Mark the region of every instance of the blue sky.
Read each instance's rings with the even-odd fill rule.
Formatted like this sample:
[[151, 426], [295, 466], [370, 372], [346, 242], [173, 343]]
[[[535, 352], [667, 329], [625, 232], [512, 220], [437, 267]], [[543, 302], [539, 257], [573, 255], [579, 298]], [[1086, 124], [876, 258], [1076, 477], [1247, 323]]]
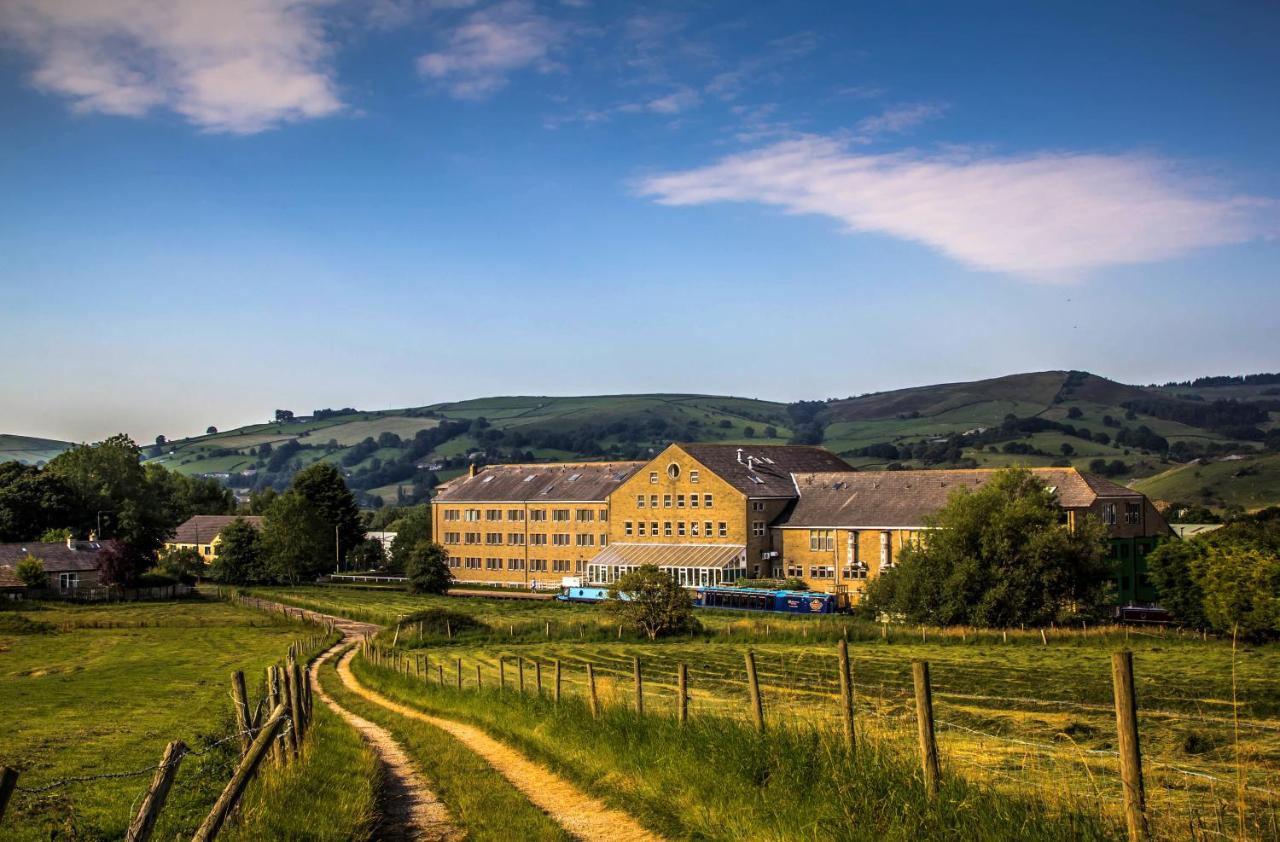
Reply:
[[1273, 3], [625, 4], [467, 0], [348, 2], [97, 0], [11, 0], [0, 14], [0, 431], [85, 440], [124, 430], [142, 441], [265, 419], [274, 408], [391, 407], [490, 395], [692, 391], [784, 399], [812, 398], [1050, 368], [1081, 368], [1133, 383], [1280, 368], [1280, 143], [1280, 10]]

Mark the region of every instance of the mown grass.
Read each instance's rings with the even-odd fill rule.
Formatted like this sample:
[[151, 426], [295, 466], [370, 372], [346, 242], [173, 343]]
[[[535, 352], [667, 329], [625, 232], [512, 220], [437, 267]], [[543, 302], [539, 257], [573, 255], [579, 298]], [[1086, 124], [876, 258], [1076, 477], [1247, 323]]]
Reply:
[[[17, 620], [0, 629], [0, 709], [6, 710], [6, 726], [0, 733], [0, 763], [20, 769], [19, 787], [4, 821], [3, 839], [121, 839], [167, 742], [179, 738], [197, 753], [183, 760], [154, 838], [190, 837], [229, 778], [236, 762], [236, 741], [220, 742], [234, 731], [229, 699], [229, 674], [244, 669], [252, 688], [268, 664], [282, 660], [291, 642], [315, 632], [288, 620], [220, 602], [197, 599], [165, 603], [132, 603], [86, 606], [32, 603], [0, 616], [31, 618], [44, 632], [13, 634]], [[74, 783], [39, 793], [28, 792], [69, 778], [139, 770], [139, 775]]]
[[861, 840], [979, 839], [1066, 840], [1115, 838], [1117, 827], [1091, 815], [1088, 810], [1052, 810], [1032, 799], [1001, 796], [955, 776], [947, 776], [936, 801], [928, 800], [916, 769], [908, 759], [868, 738], [850, 755], [833, 732], [777, 724], [761, 735], [738, 720], [703, 716], [682, 727], [668, 716], [640, 716], [618, 705], [606, 708], [599, 719], [593, 719], [580, 699], [567, 697], [558, 705], [548, 698], [495, 689], [460, 691], [407, 678], [357, 658], [354, 671], [362, 682], [391, 698], [438, 715], [470, 722], [544, 763], [616, 808], [626, 810], [647, 826], [669, 837], [723, 840], [817, 838]]
[[320, 681], [325, 690], [343, 707], [388, 729], [428, 779], [431, 787], [474, 842], [521, 840], [565, 840], [572, 838], [552, 820], [535, 807], [517, 790], [482, 759], [444, 732], [428, 724], [409, 720], [368, 701], [345, 688], [336, 673], [336, 662], [331, 660], [320, 667]]

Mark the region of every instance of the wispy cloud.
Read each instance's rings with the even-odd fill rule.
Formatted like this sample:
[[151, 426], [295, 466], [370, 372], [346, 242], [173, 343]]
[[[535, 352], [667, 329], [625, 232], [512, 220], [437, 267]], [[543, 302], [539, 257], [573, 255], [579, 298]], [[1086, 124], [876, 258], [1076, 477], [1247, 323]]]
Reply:
[[76, 111], [138, 116], [156, 108], [168, 108], [207, 130], [242, 134], [262, 131], [284, 122], [328, 116], [343, 108], [329, 63], [331, 49], [316, 10], [320, 3], [277, 0], [79, 0], [46, 2], [39, 0], [10, 0], [0, 5], [0, 29], [36, 60], [31, 80], [39, 89], [69, 97]]
[[669, 206], [731, 201], [764, 203], [797, 214], [817, 214], [836, 219], [853, 232], [874, 232], [923, 243], [971, 267], [1051, 281], [1073, 279], [1088, 270], [1111, 265], [1151, 262], [1177, 257], [1196, 249], [1243, 242], [1278, 233], [1274, 201], [1233, 193], [1191, 178], [1173, 163], [1147, 156], [1047, 152], [1015, 157], [968, 154], [932, 155], [916, 152], [861, 156], [828, 137], [808, 136], [725, 158], [707, 167], [649, 177], [641, 182], [639, 192]]
[[544, 73], [556, 68], [550, 54], [565, 38], [565, 27], [541, 14], [527, 0], [508, 0], [499, 4], [472, 12], [455, 28], [449, 31], [444, 48], [420, 56], [416, 65], [423, 75], [444, 84], [451, 95], [464, 99], [483, 99], [506, 85], [512, 72], [531, 67]]
[[915, 103], [891, 107], [878, 114], [865, 118], [857, 123], [855, 129], [858, 134], [865, 137], [887, 134], [905, 132], [923, 123], [938, 117], [945, 111], [945, 106], [929, 103]]

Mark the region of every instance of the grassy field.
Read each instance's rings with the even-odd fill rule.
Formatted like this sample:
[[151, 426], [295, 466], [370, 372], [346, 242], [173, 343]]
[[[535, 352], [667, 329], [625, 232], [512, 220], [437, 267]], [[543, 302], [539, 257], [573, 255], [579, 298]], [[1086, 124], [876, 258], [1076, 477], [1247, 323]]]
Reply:
[[54, 440], [7, 434], [0, 434], [0, 462], [17, 461], [31, 464], [46, 462], [71, 447], [71, 443]]
[[1277, 504], [1275, 490], [1280, 487], [1280, 453], [1260, 456], [1228, 461], [1214, 461], [1176, 466], [1162, 473], [1136, 482], [1133, 486], [1153, 499], [1209, 506], [1219, 508], [1235, 504], [1249, 511]]
[[[192, 601], [85, 606], [33, 603], [0, 612], [0, 707], [8, 713], [8, 725], [0, 735], [0, 763], [20, 769], [22, 790], [54, 787], [41, 793], [19, 791], [8, 809], [4, 839], [120, 839], [151, 773], [54, 786], [69, 778], [148, 769], [158, 761], [166, 743], [177, 738], [199, 753], [183, 761], [155, 838], [190, 836], [230, 776], [235, 760], [235, 742], [219, 742], [234, 731], [228, 694], [230, 672], [242, 668], [252, 683], [268, 664], [281, 660], [291, 641], [311, 631], [278, 618], [216, 601]], [[335, 828], [360, 828], [360, 814], [371, 808], [367, 771], [369, 762], [358, 762], [363, 746], [354, 732], [324, 721], [317, 730], [324, 754], [347, 757], [341, 766], [296, 766], [288, 779], [272, 783], [279, 791], [316, 793], [308, 808]], [[264, 796], [250, 789], [244, 838], [266, 838], [256, 832]], [[329, 838], [346, 838], [342, 830]]]
[[[1038, 629], [1010, 631], [942, 630], [865, 625], [842, 618], [814, 618], [698, 612], [706, 631], [694, 637], [651, 644], [627, 634], [619, 641], [612, 620], [597, 606], [438, 597], [328, 587], [274, 591], [286, 601], [389, 625], [381, 639], [454, 668], [459, 657], [469, 687], [479, 664], [487, 684], [497, 683], [499, 659], [505, 659], [506, 682], [514, 687], [519, 657], [526, 660], [526, 681], [532, 689], [537, 662], [548, 688], [555, 660], [562, 662], [565, 693], [577, 697], [585, 693], [585, 665], [594, 664], [603, 698], [622, 705], [631, 698], [632, 657], [640, 657], [646, 676], [646, 708], [669, 716], [674, 707], [676, 664], [689, 666], [693, 714], [741, 720], [747, 716], [744, 653], [749, 646], [756, 654], [769, 719], [789, 726], [832, 727], [838, 713], [835, 643], [846, 634], [852, 642], [861, 728], [883, 744], [908, 755], [914, 752], [910, 662], [918, 657], [931, 662], [941, 750], [951, 772], [1010, 795], [1030, 795], [1073, 810], [1081, 800], [1101, 806], [1109, 821], [1115, 818], [1120, 798], [1109, 653], [1127, 647], [1135, 652], [1141, 733], [1152, 812], [1168, 836], [1187, 838], [1193, 824], [1207, 835], [1236, 833], [1237, 782], [1245, 782], [1246, 821], [1256, 833], [1276, 833], [1280, 793], [1280, 646], [1232, 647], [1230, 643], [1146, 630], [1046, 630], [1045, 645]], [[445, 610], [479, 624], [471, 628], [455, 618], [450, 638], [437, 620], [419, 635], [415, 623], [396, 624], [417, 611]]]

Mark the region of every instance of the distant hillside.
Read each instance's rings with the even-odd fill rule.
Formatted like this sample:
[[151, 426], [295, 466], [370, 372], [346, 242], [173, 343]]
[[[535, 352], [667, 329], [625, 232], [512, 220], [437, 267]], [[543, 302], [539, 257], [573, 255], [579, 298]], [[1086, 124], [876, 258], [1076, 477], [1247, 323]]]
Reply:
[[150, 459], [182, 473], [215, 475], [237, 488], [283, 487], [300, 467], [322, 460], [338, 465], [367, 502], [420, 500], [436, 482], [459, 474], [471, 463], [647, 457], [671, 441], [786, 442], [821, 443], [858, 466], [897, 468], [1068, 464], [1138, 485], [1157, 499], [1223, 508], [1238, 505], [1248, 509], [1280, 501], [1280, 483], [1271, 454], [1280, 449], [1280, 376], [1222, 377], [1155, 386], [1130, 386], [1084, 372], [1054, 371], [1019, 374], [979, 381], [925, 386], [843, 398], [787, 404], [743, 398], [677, 394], [576, 397], [498, 397], [374, 412], [340, 409], [146, 447]]
[[7, 434], [0, 434], [0, 462], [16, 461], [28, 464], [40, 464], [48, 461], [73, 446], [69, 442]]

